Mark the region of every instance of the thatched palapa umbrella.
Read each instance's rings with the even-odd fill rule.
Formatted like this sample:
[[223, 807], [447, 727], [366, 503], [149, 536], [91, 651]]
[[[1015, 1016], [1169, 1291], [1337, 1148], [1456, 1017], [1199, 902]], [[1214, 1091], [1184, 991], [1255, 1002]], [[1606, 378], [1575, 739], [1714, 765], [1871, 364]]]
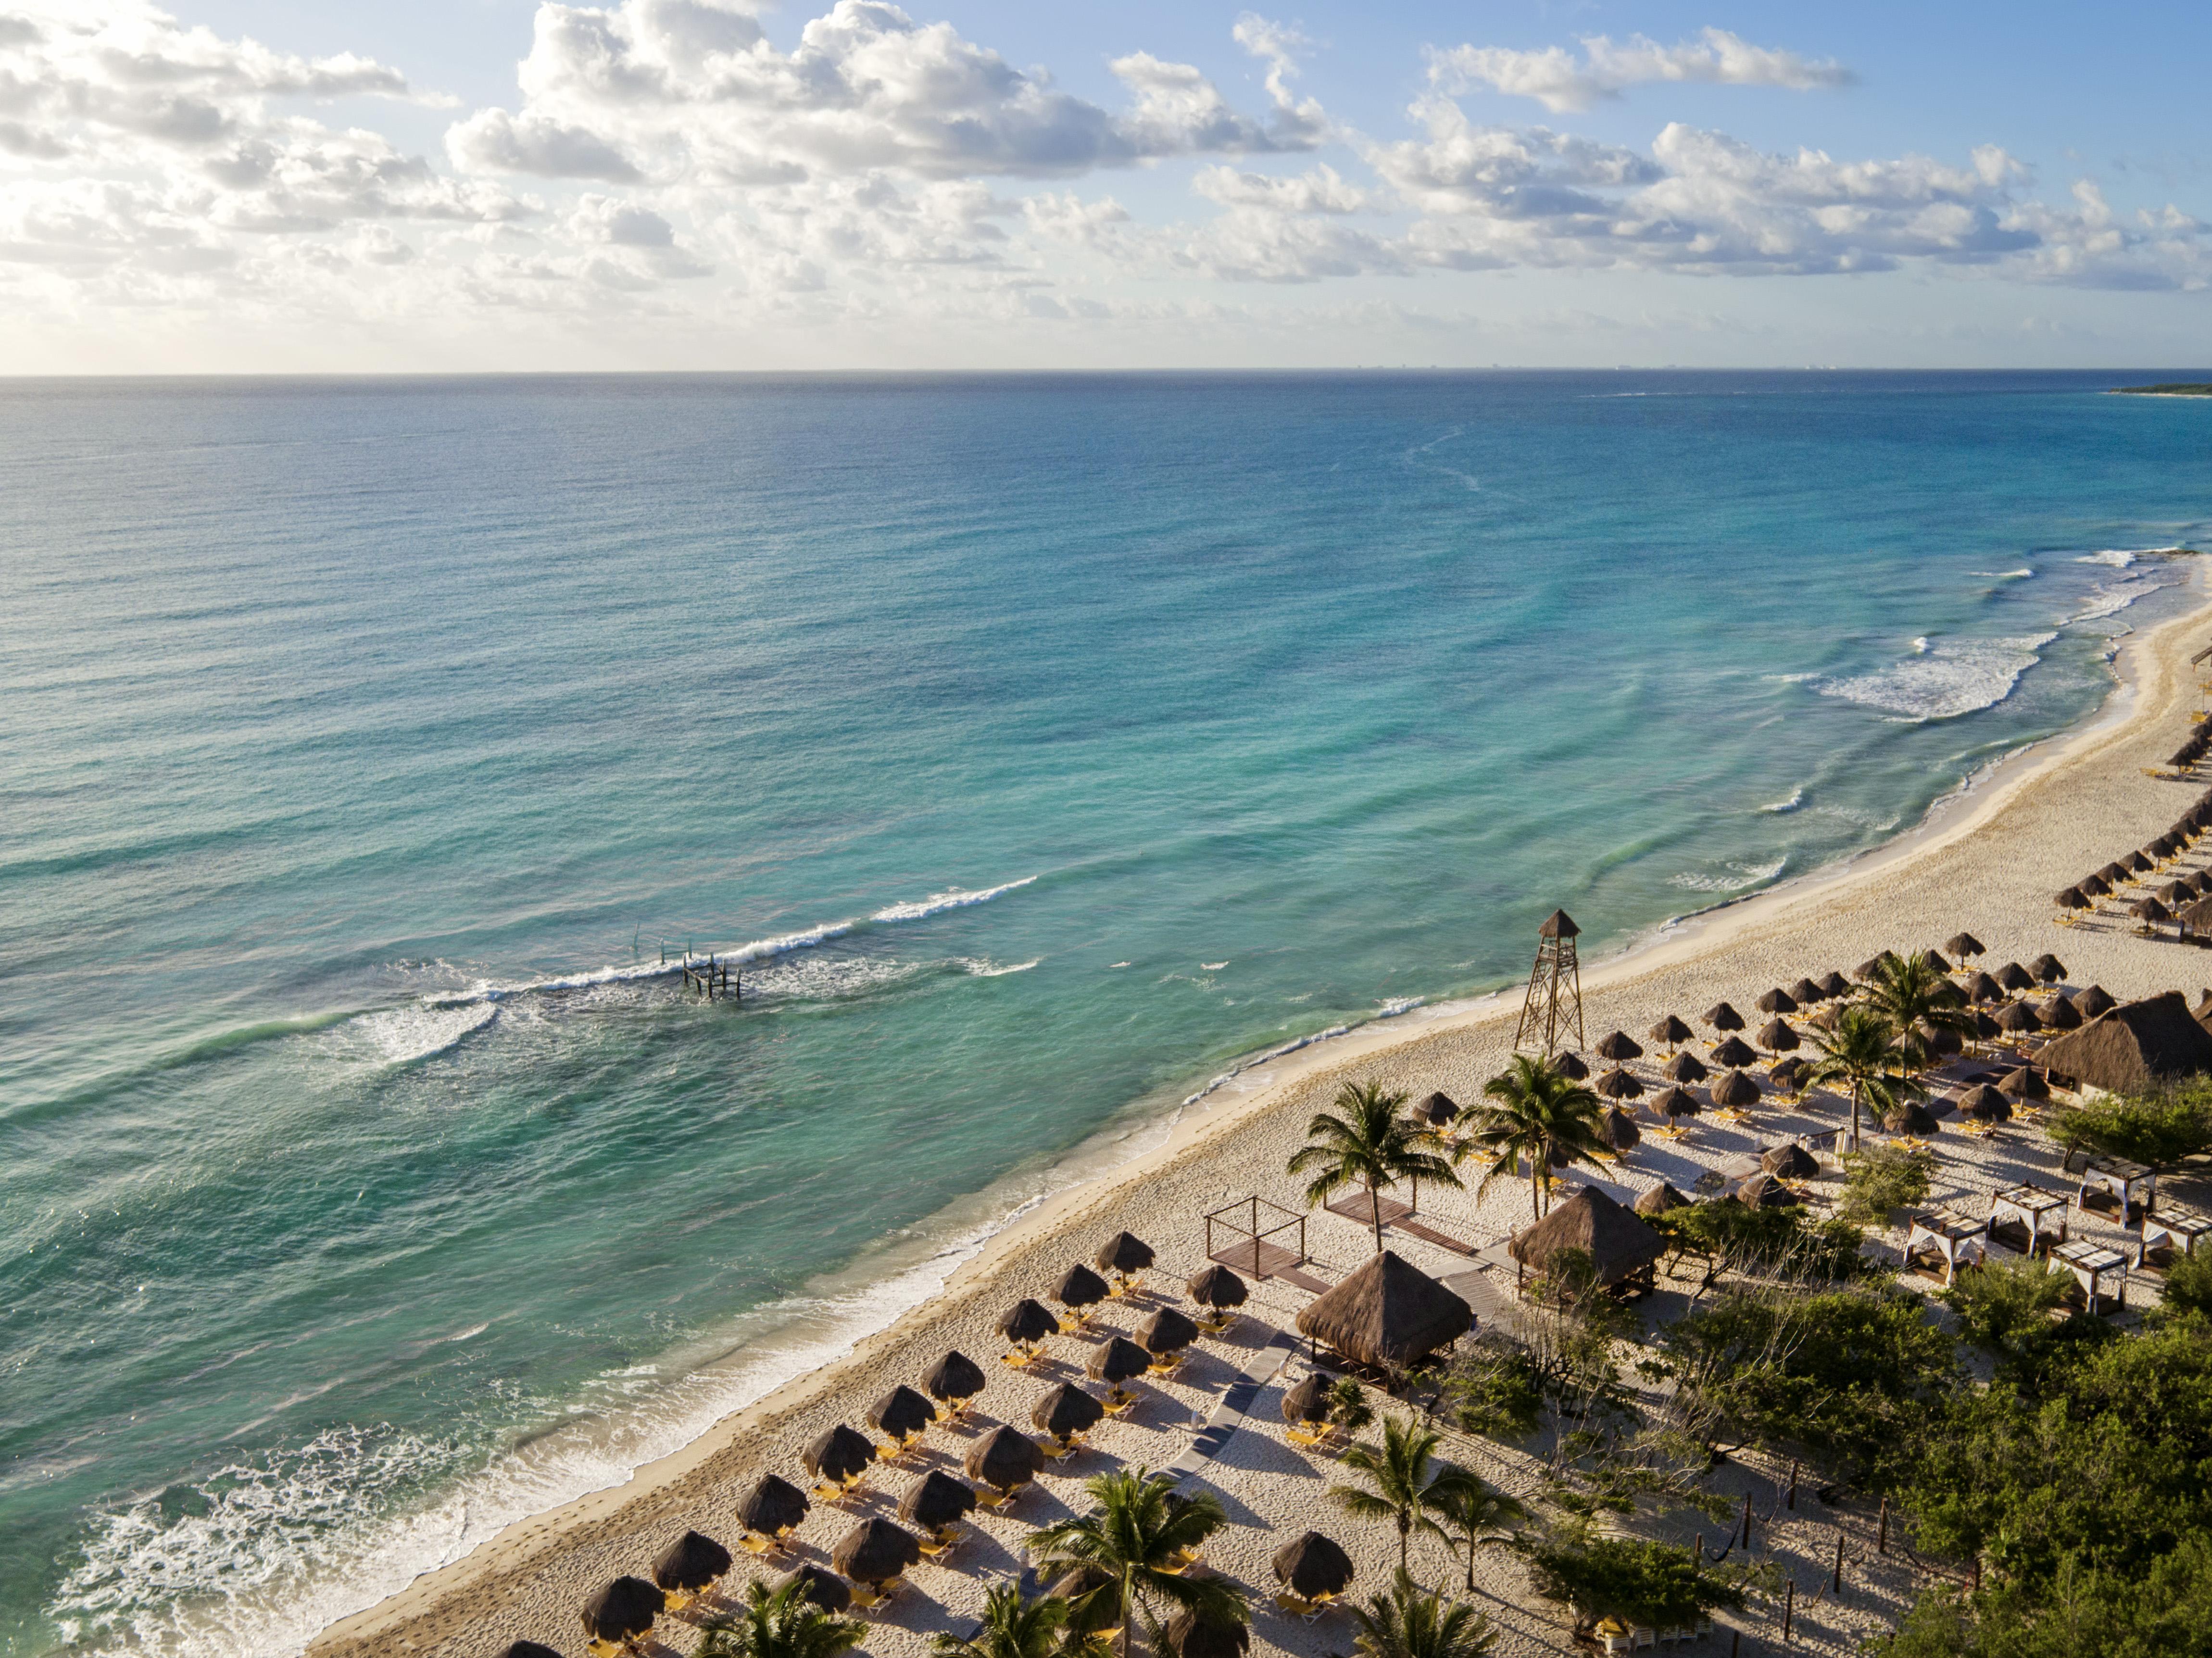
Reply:
[[1137, 1343], [1151, 1355], [1156, 1367], [1172, 1361], [1175, 1356], [1198, 1339], [1200, 1333], [1195, 1322], [1173, 1307], [1161, 1307], [1147, 1318], [1134, 1334]]
[[2132, 874], [2141, 874], [2153, 872], [2156, 866], [2155, 860], [2145, 851], [2139, 850], [2130, 853], [2120, 860]]
[[1086, 1373], [1093, 1379], [1109, 1383], [1111, 1388], [1108, 1403], [1116, 1408], [1131, 1398], [1121, 1384], [1147, 1373], [1152, 1358], [1144, 1349], [1125, 1337], [1117, 1334], [1095, 1350], [1086, 1365]]
[[1061, 1330], [1058, 1320], [1045, 1308], [1033, 1298], [1024, 1298], [1000, 1318], [999, 1331], [1015, 1345], [1018, 1352], [1011, 1357], [1025, 1363], [1033, 1355], [1037, 1345]]
[[669, 1610], [681, 1609], [694, 1596], [705, 1590], [729, 1571], [734, 1561], [728, 1548], [696, 1531], [686, 1531], [658, 1558], [653, 1568], [653, 1583], [663, 1591]]
[[1689, 1199], [1669, 1183], [1662, 1181], [1656, 1186], [1649, 1188], [1638, 1195], [1632, 1206], [1636, 1212], [1649, 1218], [1662, 1216], [1674, 1210], [1689, 1206]]
[[2130, 913], [2145, 924], [2141, 930], [2147, 935], [2154, 932], [2157, 925], [2173, 920], [2171, 909], [2154, 895], [2142, 900], [2130, 907]]
[[1170, 1619], [1166, 1627], [1167, 1646], [1176, 1658], [1243, 1658], [1250, 1645], [1251, 1635], [1249, 1624], [1219, 1621], [1186, 1609]]
[[1739, 1031], [1745, 1029], [1745, 1020], [1729, 1003], [1723, 1001], [1708, 1010], [1703, 1017], [1705, 1023], [1715, 1029], [1722, 1031]]
[[2132, 878], [2132, 872], [2123, 863], [2114, 860], [2101, 867], [2096, 873], [2115, 890], [2130, 883]]
[[2037, 1011], [2039, 1022], [2047, 1028], [2062, 1030], [2079, 1029], [2087, 1022], [2073, 1004], [2062, 996], [2054, 996]]
[[1683, 1052], [1676, 1054], [1662, 1067], [1663, 1074], [1676, 1083], [1691, 1084], [1705, 1080], [1711, 1074], [1708, 1067], [1692, 1054]]
[[2192, 884], [2181, 880], [2172, 880], [2155, 889], [2153, 895], [2170, 907], [2191, 902], [2197, 895]]
[[1662, 1091], [1652, 1102], [1652, 1109], [1661, 1116], [1670, 1121], [1698, 1114], [1701, 1108], [1695, 1097], [1681, 1086], [1673, 1086]]
[[1757, 1000], [1758, 1010], [1777, 1016], [1796, 1011], [1798, 1005], [1794, 998], [1786, 991], [1778, 987], [1763, 994]]
[[1853, 977], [1863, 982], [1871, 981], [1876, 977], [1886, 964], [1897, 962], [1898, 958], [1893, 951], [1886, 950], [1860, 964], [1853, 972]]
[[1095, 1259], [1099, 1270], [1115, 1272], [1120, 1287], [1126, 1291], [1135, 1275], [1151, 1267], [1155, 1259], [1152, 1248], [1126, 1230], [1116, 1234], [1103, 1244]]
[[926, 1396], [902, 1383], [872, 1404], [867, 1414], [870, 1424], [902, 1448], [917, 1439], [938, 1418], [938, 1410]]
[[1284, 1421], [1293, 1425], [1325, 1424], [1328, 1420], [1330, 1410], [1328, 1382], [1316, 1371], [1284, 1393], [1280, 1406]]
[[1939, 973], [1948, 973], [1951, 969], [1951, 964], [1939, 950], [1929, 949], [1921, 953], [1928, 966]]
[[2013, 1114], [2011, 1104], [1997, 1088], [1984, 1084], [1972, 1089], [1960, 1099], [1960, 1108], [1966, 1115], [1982, 1122], [1995, 1124], [2008, 1121]]
[[1298, 1312], [1297, 1330], [1354, 1362], [1389, 1371], [1403, 1370], [1473, 1328], [1474, 1313], [1462, 1298], [1387, 1248]]
[[2017, 1035], [2031, 1033], [2040, 1029], [2040, 1022], [2032, 1007], [2023, 1002], [2009, 1004], [1996, 1015], [1996, 1023], [2002, 1030]]
[[851, 1427], [841, 1424], [817, 1436], [805, 1448], [801, 1458], [809, 1473], [828, 1485], [851, 1485], [863, 1475], [878, 1455], [873, 1442]]
[[1936, 1120], [1926, 1106], [1917, 1101], [1905, 1101], [1884, 1115], [1883, 1127], [1889, 1133], [1923, 1136], [1932, 1135], [1939, 1130]]
[[1230, 1267], [1213, 1262], [1196, 1274], [1185, 1284], [1186, 1293], [1194, 1303], [1218, 1311], [1243, 1305], [1249, 1297], [1249, 1289], [1244, 1280]]
[[1597, 1132], [1601, 1139], [1618, 1154], [1624, 1156], [1640, 1143], [1641, 1134], [1633, 1119], [1627, 1112], [1615, 1107], [1605, 1111], [1600, 1121]]
[[516, 1640], [501, 1650], [499, 1658], [563, 1658], [557, 1649], [540, 1643], [526, 1640]]
[[1643, 1084], [1624, 1068], [1616, 1066], [1600, 1078], [1595, 1085], [1595, 1091], [1606, 1098], [1617, 1100], [1638, 1097], [1644, 1091]]
[[1954, 957], [1962, 961], [1984, 953], [1984, 947], [1980, 941], [1969, 932], [1961, 932], [1947, 940], [1944, 947]]
[[1595, 1046], [1594, 1051], [1601, 1057], [1617, 1065], [1642, 1056], [1645, 1050], [1622, 1030], [1615, 1029], [1601, 1039]]
[[580, 1612], [582, 1625], [589, 1639], [617, 1646], [649, 1633], [656, 1619], [665, 1608], [665, 1596], [657, 1586], [633, 1575], [617, 1577], [586, 1601]]
[[950, 1405], [955, 1416], [965, 1407], [966, 1402], [984, 1389], [988, 1379], [981, 1368], [957, 1351], [948, 1351], [924, 1377], [923, 1388], [935, 1400]]
[[1757, 1037], [1759, 1046], [1772, 1053], [1792, 1051], [1802, 1043], [1798, 1033], [1778, 1016], [1772, 1019], [1759, 1031]]
[[2092, 899], [2109, 896], [2112, 889], [2110, 882], [2100, 874], [2094, 873], [2076, 884], [2078, 890]]
[[1738, 1069], [1756, 1062], [1758, 1054], [1739, 1037], [1730, 1036], [1715, 1047], [1712, 1052], [1714, 1062], [1727, 1068]]
[[1801, 1009], [1809, 1007], [1827, 999], [1826, 993], [1818, 983], [1808, 977], [1801, 977], [1788, 987], [1790, 994]]
[[1923, 1051], [1931, 1056], [1941, 1057], [1960, 1054], [1964, 1049], [1964, 1038], [1960, 1032], [1948, 1026], [1937, 1026], [1923, 1022], [1915, 1027]]
[[1796, 1093], [1802, 1089], [1812, 1068], [1802, 1058], [1791, 1056], [1778, 1060], [1768, 1069], [1768, 1078], [1777, 1087], [1787, 1093]]
[[2051, 1094], [2049, 1084], [2043, 1072], [2027, 1067], [2019, 1067], [2000, 1078], [1997, 1086], [2008, 1096], [2022, 1100], [2049, 1100]]
[[1756, 1082], [1740, 1068], [1730, 1068], [1715, 1081], [1709, 1091], [1715, 1105], [1741, 1109], [1757, 1105], [1762, 1097]]
[[1449, 1096], [1440, 1091], [1432, 1091], [1412, 1107], [1409, 1114], [1416, 1122], [1431, 1128], [1441, 1128], [1453, 1122], [1460, 1115], [1460, 1108]]
[[2004, 999], [2005, 991], [1996, 980], [1986, 972], [1977, 972], [1964, 983], [1963, 991], [1971, 1001], [1980, 1003], [1992, 1003]]
[[1318, 1533], [1310, 1530], [1286, 1544], [1273, 1557], [1272, 1568], [1278, 1581], [1291, 1594], [1308, 1603], [1329, 1600], [1341, 1594], [1352, 1582], [1355, 1572], [1350, 1558], [1339, 1545]]
[[1032, 1409], [1032, 1424], [1040, 1430], [1064, 1446], [1102, 1420], [1106, 1412], [1097, 1400], [1072, 1383], [1063, 1383], [1043, 1396]]
[[1694, 1034], [1691, 1028], [1675, 1015], [1669, 1013], [1658, 1022], [1648, 1034], [1651, 1040], [1668, 1047], [1670, 1053], [1682, 1042], [1691, 1040]]
[[2100, 986], [2094, 984], [2069, 998], [2077, 1010], [2087, 1018], [2094, 1018], [2118, 1005], [2115, 999]]
[[1033, 1440], [1011, 1427], [1001, 1426], [970, 1447], [963, 1460], [963, 1467], [969, 1479], [1008, 1496], [1034, 1479], [1042, 1467], [1042, 1454]]
[[2014, 993], [2033, 989], [2035, 983], [2033, 977], [2016, 962], [2008, 962], [1994, 975], [1999, 984], [2008, 991]]
[[1557, 1206], [1541, 1220], [1510, 1236], [1507, 1249], [1522, 1266], [1543, 1272], [1554, 1253], [1565, 1248], [1586, 1251], [1601, 1283], [1611, 1284], [1646, 1272], [1665, 1250], [1664, 1240], [1641, 1218], [1596, 1187], [1588, 1187]]
[[1053, 1293], [1053, 1299], [1061, 1305], [1079, 1313], [1106, 1300], [1111, 1292], [1108, 1283], [1091, 1268], [1079, 1263], [1070, 1267]]
[[836, 1544], [830, 1557], [836, 1570], [850, 1580], [879, 1592], [884, 1585], [894, 1582], [921, 1558], [919, 1541], [913, 1534], [890, 1519], [877, 1515], [861, 1521]]
[[2080, 911], [2093, 908], [2092, 902], [2078, 886], [2071, 886], [2060, 890], [2054, 897], [2054, 904], [2062, 910]]
[[778, 1582], [775, 1587], [776, 1593], [795, 1584], [799, 1586], [799, 1598], [833, 1617], [842, 1617], [850, 1609], [853, 1599], [850, 1588], [841, 1577], [811, 1563], [800, 1566]]
[[774, 1474], [763, 1474], [737, 1506], [737, 1520], [744, 1533], [773, 1541], [781, 1540], [804, 1521], [811, 1507], [807, 1496], [796, 1486]]
[[1563, 1052], [1553, 1058], [1552, 1067], [1556, 1073], [1575, 1081], [1586, 1080], [1590, 1074], [1587, 1065], [1571, 1052]]
[[976, 1494], [971, 1486], [939, 1469], [932, 1469], [903, 1495], [897, 1511], [902, 1521], [941, 1540], [947, 1530], [960, 1522], [977, 1504]]
[[1818, 1162], [1802, 1143], [1792, 1141], [1769, 1149], [1759, 1157], [1762, 1171], [1784, 1180], [1799, 1180], [1814, 1178], [1820, 1172]]
[[1801, 1198], [1777, 1176], [1763, 1172], [1740, 1181], [1729, 1196], [1749, 1208], [1767, 1209], [1796, 1206], [1802, 1202]]
[[1820, 981], [1824, 993], [1830, 999], [1846, 999], [1852, 993], [1850, 983], [1839, 972], [1830, 970]]

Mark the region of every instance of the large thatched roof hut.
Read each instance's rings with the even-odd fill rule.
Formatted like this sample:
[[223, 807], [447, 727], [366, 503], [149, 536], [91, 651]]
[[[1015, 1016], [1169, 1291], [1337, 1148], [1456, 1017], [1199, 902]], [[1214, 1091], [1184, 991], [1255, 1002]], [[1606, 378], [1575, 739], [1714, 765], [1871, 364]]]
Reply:
[[2175, 991], [2118, 1005], [2076, 1030], [2052, 1040], [2037, 1056], [2040, 1066], [2072, 1077], [2088, 1086], [2115, 1092], [2146, 1087], [2212, 1070], [2212, 1034], [2191, 1017], [2182, 993]]
[[1589, 1252], [1601, 1282], [1612, 1284], [1649, 1269], [1665, 1250], [1664, 1241], [1644, 1220], [1594, 1186], [1557, 1206], [1541, 1220], [1510, 1237], [1507, 1249], [1523, 1266], [1542, 1271], [1555, 1250], [1574, 1247]]
[[1305, 1307], [1297, 1316], [1297, 1330], [1355, 1362], [1385, 1370], [1403, 1370], [1474, 1328], [1474, 1311], [1461, 1297], [1387, 1248]]

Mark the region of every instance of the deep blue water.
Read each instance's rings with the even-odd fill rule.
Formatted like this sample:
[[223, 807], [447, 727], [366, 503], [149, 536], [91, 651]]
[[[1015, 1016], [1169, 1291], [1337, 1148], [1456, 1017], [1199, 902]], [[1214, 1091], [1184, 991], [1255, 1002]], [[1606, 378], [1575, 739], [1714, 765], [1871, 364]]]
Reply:
[[[2084, 716], [2109, 689], [2108, 638], [2177, 603], [2185, 564], [2127, 555], [2193, 541], [2212, 521], [2212, 405], [2097, 396], [2134, 375], [1509, 374], [885, 380], [771, 378], [0, 383], [0, 1651], [276, 1652], [521, 1513], [613, 1478], [921, 1292], [1011, 1205], [1112, 1155], [1099, 1137], [1157, 1120], [1237, 1055], [1522, 972], [1535, 920], [1565, 902], [1600, 945], [1875, 843], [1988, 760]], [[690, 944], [749, 957], [740, 1005], [689, 1000], [654, 969]]]

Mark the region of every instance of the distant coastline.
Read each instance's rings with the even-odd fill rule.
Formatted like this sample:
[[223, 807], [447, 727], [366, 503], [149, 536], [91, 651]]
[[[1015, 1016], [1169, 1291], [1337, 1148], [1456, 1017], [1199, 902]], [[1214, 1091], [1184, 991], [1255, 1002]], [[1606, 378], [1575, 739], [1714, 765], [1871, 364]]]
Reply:
[[2212, 398], [2212, 382], [2172, 382], [2136, 386], [2112, 388], [2113, 394], [2181, 398]]

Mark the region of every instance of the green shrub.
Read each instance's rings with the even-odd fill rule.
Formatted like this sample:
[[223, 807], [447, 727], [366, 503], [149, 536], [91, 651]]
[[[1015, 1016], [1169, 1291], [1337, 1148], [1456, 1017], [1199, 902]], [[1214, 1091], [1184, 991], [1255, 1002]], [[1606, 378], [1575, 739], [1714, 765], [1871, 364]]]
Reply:
[[2061, 1304], [2072, 1279], [2038, 1258], [1990, 1259], [1981, 1267], [1961, 1272], [1941, 1297], [1959, 1318], [1962, 1334], [1973, 1344], [2001, 1355], [2014, 1352], [2030, 1337], [2049, 1331], [2051, 1313]]
[[1927, 1151], [1880, 1145], [1844, 1156], [1845, 1183], [1838, 1212], [1845, 1219], [1861, 1224], [1886, 1228], [1893, 1212], [1914, 1208], [1924, 1203], [1929, 1194], [1934, 1157]]
[[2171, 1166], [2194, 1154], [2212, 1151], [2212, 1079], [2198, 1078], [2176, 1087], [2139, 1095], [2103, 1096], [2053, 1111], [2045, 1125], [2051, 1138], [2069, 1151], [2083, 1151], [2141, 1163], [2155, 1168]]
[[1803, 1208], [1757, 1209], [1722, 1199], [1671, 1211], [1664, 1230], [1680, 1249], [1705, 1257], [1709, 1264], [1708, 1282], [1725, 1270], [1771, 1272], [1808, 1281], [1834, 1282], [1857, 1276], [1866, 1269], [1860, 1253], [1863, 1237], [1857, 1227], [1847, 1220], [1817, 1221]]
[[2212, 1314], [2212, 1249], [2201, 1254], [2176, 1258], [2167, 1270], [2162, 1289], [2162, 1303], [2166, 1309], [2178, 1313]]
[[1461, 1428], [1469, 1432], [1498, 1439], [1524, 1437], [1540, 1424], [1543, 1396], [1543, 1377], [1534, 1357], [1515, 1344], [1485, 1337], [1477, 1339], [1466, 1357], [1455, 1363], [1445, 1387]]
[[1539, 1594], [1572, 1609], [1583, 1631], [1607, 1616], [1654, 1627], [1681, 1626], [1712, 1611], [1744, 1605], [1743, 1572], [1701, 1566], [1690, 1549], [1635, 1538], [1592, 1535], [1580, 1527], [1569, 1527], [1524, 1540], [1519, 1546]]

